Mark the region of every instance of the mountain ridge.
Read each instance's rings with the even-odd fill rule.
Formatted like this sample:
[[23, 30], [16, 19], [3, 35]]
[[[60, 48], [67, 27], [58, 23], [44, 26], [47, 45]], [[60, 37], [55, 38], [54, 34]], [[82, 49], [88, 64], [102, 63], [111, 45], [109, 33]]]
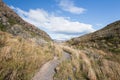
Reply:
[[78, 46], [76, 45], [80, 46], [80, 44], [83, 48], [83, 46], [92, 47], [99, 49], [104, 49], [104, 48], [108, 50], [109, 51], [110, 51], [116, 48], [119, 49], [120, 47], [120, 39], [119, 41], [120, 37], [120, 20], [115, 22], [114, 22], [108, 25], [102, 29], [99, 30], [89, 34], [84, 35], [80, 37], [74, 38], [68, 41], [68, 43], [70, 43], [72, 45]]
[[8, 32], [16, 36], [17, 35], [21, 36], [25, 38], [33, 38], [33, 37], [37, 39], [42, 39], [47, 41], [51, 40], [50, 36], [45, 32], [44, 31], [39, 29], [33, 25], [25, 21], [20, 17], [11, 9], [5, 4], [4, 3], [2, 0], [0, 2], [0, 29], [3, 31]]

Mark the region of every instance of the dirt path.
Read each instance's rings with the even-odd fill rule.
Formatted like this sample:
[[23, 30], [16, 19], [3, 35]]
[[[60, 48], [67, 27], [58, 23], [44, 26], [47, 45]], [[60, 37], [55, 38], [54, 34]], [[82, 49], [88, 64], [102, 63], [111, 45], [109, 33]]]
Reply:
[[54, 57], [54, 59], [50, 61], [43, 65], [38, 73], [34, 76], [32, 80], [53, 80], [53, 77], [55, 73], [54, 69], [55, 71], [55, 69], [58, 65], [59, 64], [63, 61], [66, 60], [70, 59], [71, 57], [69, 53], [63, 52], [62, 55], [63, 55], [61, 59], [59, 61], [57, 57]]

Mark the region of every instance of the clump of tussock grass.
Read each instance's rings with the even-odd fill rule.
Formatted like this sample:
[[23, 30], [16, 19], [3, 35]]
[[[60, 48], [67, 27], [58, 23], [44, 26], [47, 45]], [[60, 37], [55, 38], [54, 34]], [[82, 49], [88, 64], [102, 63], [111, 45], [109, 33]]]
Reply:
[[68, 79], [75, 80], [110, 80], [108, 79], [114, 80], [118, 80], [120, 79], [119, 75], [120, 77], [120, 66], [119, 59], [116, 57], [119, 57], [118, 53], [115, 57], [115, 53], [114, 56], [112, 53], [108, 55], [108, 53], [107, 53], [102, 50], [98, 50], [93, 48], [91, 49], [92, 48], [86, 49], [88, 48], [80, 50], [72, 48], [72, 47], [67, 46], [63, 46], [63, 48], [66, 52], [71, 53], [71, 58], [72, 56], [71, 60], [62, 62], [58, 67], [57, 69], [58, 69], [57, 73], [54, 75], [54, 79], [57, 80], [70, 80]]
[[30, 80], [33, 76], [40, 68], [44, 63], [52, 59], [53, 59], [53, 52], [54, 52], [52, 48], [54, 47], [52, 45], [51, 47], [51, 43], [48, 47], [47, 45], [43, 46], [37, 45], [33, 42], [30, 42], [22, 38], [18, 37], [14, 37], [11, 35], [0, 31], [0, 80]]

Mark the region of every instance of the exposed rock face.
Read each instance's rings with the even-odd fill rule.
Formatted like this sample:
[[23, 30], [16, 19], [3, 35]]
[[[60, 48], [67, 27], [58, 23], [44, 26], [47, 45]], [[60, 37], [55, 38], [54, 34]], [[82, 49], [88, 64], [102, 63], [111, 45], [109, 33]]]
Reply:
[[108, 25], [104, 28], [100, 30], [90, 34], [88, 34], [84, 36], [72, 39], [73, 40], [67, 41], [72, 45], [74, 45], [80, 47], [80, 46], [93, 47], [98, 49], [102, 49], [111, 51], [116, 52], [120, 52], [120, 21], [117, 21], [113, 23]]
[[51, 39], [47, 33], [39, 29], [33, 25], [29, 23], [26, 22], [22, 19], [11, 9], [5, 4], [1, 1], [3, 0], [0, 0], [0, 30], [11, 33], [12, 34], [16, 36], [21, 36], [25, 38], [29, 38], [42, 39], [46, 41], [52, 40]]

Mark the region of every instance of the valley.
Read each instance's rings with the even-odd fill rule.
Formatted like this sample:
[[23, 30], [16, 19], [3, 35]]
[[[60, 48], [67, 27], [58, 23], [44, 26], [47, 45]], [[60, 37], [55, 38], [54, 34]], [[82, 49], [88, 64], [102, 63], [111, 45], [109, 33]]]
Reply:
[[75, 37], [69, 40], [65, 41], [59, 41], [55, 40], [55, 41], [44, 31], [29, 23], [25, 21], [16, 13], [1, 0], [0, 1], [0, 80], [120, 80], [120, 22], [119, 20], [109, 24], [102, 29], [99, 30], [79, 37]]

